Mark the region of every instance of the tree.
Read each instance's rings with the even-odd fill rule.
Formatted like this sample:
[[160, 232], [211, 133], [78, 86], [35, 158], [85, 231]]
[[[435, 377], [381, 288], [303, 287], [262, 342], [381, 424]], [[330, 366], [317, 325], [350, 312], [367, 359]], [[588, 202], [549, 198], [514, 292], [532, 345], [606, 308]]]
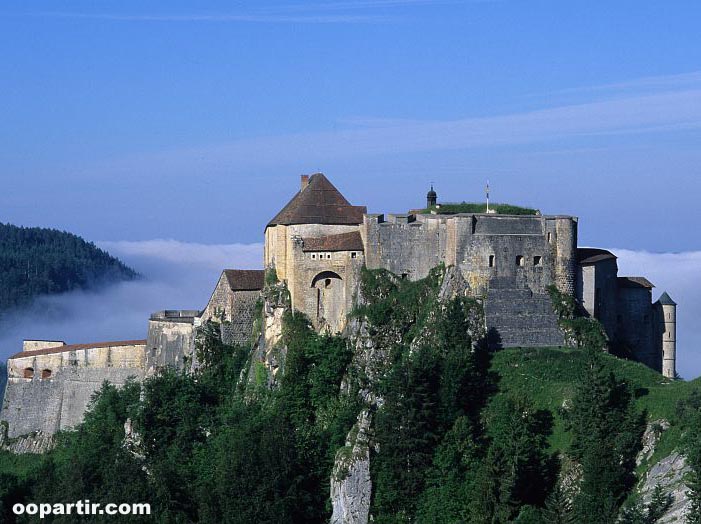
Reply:
[[573, 506], [578, 522], [611, 523], [615, 521], [620, 506], [634, 482], [635, 459], [644, 427], [644, 416], [635, 411], [630, 390], [626, 384], [617, 380], [614, 375], [604, 367], [599, 349], [588, 348], [584, 368], [573, 400], [572, 407], [567, 416], [573, 439], [570, 451], [574, 459], [580, 463], [582, 470], [582, 479]]

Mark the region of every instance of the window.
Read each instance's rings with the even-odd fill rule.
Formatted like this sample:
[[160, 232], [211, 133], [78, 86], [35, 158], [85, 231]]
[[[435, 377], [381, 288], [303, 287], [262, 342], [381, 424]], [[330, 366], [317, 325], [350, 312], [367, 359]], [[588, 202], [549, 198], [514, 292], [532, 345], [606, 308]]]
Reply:
[[332, 282], [331, 278], [327, 278], [326, 280], [325, 278], [325, 288], [329, 288], [331, 286], [331, 282]]
[[34, 369], [30, 367], [28, 367], [24, 369], [24, 373], [23, 374], [24, 378], [28, 379], [32, 379], [34, 376]]
[[540, 256], [534, 256], [533, 261], [533, 265], [536, 266], [541, 266], [542, 264], [542, 257]]
[[331, 259], [331, 255], [329, 252], [326, 256], [327, 259]]
[[407, 280], [408, 278], [408, 273], [402, 273], [401, 275], [401, 279], [403, 280]]
[[520, 267], [523, 267], [525, 264], [525, 260], [523, 256], [517, 256], [516, 259], [516, 265]]
[[357, 253], [356, 252], [352, 252], [351, 254], [351, 258], [355, 259], [357, 255]]
[[495, 255], [490, 255], [489, 258], [489, 267], [491, 268], [495, 267]]
[[41, 379], [43, 380], [51, 378], [52, 372], [52, 371], [48, 369], [44, 369], [41, 373]]
[[312, 253], [311, 256], [312, 259], [316, 259], [316, 254]]
[[552, 235], [549, 231], [547, 234], [547, 242], [550, 243], [552, 242]]

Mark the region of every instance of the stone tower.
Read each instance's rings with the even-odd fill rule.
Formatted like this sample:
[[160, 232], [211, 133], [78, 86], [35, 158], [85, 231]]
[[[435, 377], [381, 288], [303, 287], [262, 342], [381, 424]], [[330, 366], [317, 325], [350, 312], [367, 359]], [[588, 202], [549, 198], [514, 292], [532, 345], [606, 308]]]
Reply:
[[430, 208], [437, 205], [437, 194], [434, 189], [432, 184], [431, 183], [431, 187], [427, 195], [427, 208]]
[[677, 305], [665, 291], [657, 302], [660, 323], [659, 327], [662, 339], [661, 341], [662, 351], [662, 372], [664, 377], [673, 378], [676, 376], [676, 307]]

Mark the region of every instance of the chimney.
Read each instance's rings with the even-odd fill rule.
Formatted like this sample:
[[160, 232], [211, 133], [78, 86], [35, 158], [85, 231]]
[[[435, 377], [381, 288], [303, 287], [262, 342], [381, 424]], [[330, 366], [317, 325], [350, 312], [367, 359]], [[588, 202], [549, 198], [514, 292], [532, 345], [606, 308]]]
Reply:
[[309, 175], [301, 175], [301, 190], [304, 190], [307, 186], [309, 182]]

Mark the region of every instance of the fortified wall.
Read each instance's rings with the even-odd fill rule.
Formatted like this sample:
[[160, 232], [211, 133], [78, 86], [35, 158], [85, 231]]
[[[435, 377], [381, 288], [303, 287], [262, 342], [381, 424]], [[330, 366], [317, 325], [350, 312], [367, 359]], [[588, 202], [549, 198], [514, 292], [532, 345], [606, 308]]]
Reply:
[[91, 396], [105, 380], [120, 386], [131, 376], [144, 378], [165, 367], [191, 369], [196, 359], [195, 344], [198, 325], [211, 320], [219, 322], [224, 343], [255, 346], [258, 355], [265, 353], [280, 336], [283, 308], [267, 303], [262, 336], [258, 342], [251, 340], [257, 315], [261, 312], [266, 271], [270, 271], [289, 291], [292, 308], [307, 315], [318, 332], [342, 333], [358, 293], [361, 268], [386, 269], [405, 279], [419, 280], [440, 264], [457, 268], [464, 284], [460, 291], [483, 302], [487, 329], [494, 345], [508, 347], [559, 346], [566, 344], [547, 289], [552, 286], [573, 297], [584, 313], [602, 322], [611, 344], [669, 378], [676, 375], [676, 305], [666, 292], [653, 304], [651, 283], [641, 276], [619, 276], [615, 255], [603, 249], [577, 247], [578, 218], [570, 216], [520, 215], [477, 213], [442, 214], [433, 187], [427, 196], [427, 210], [408, 214], [368, 214], [365, 207], [351, 204], [322, 173], [302, 177], [300, 190], [265, 227], [264, 270], [224, 269], [204, 310], [164, 310], [150, 315], [146, 340], [66, 346], [62, 341], [26, 341], [22, 351], [8, 360], [8, 383], [0, 417], [7, 425], [10, 438], [39, 431], [49, 434], [79, 424]]
[[12, 438], [39, 431], [50, 434], [73, 427], [81, 421], [92, 396], [106, 380], [116, 385], [123, 385], [129, 377], [143, 378], [145, 340], [135, 340], [94, 344], [64, 345], [34, 349], [43, 346], [50, 346], [54, 342], [27, 341], [26, 350], [11, 356], [8, 362], [8, 380], [0, 416], [0, 420], [7, 424], [8, 437]]

